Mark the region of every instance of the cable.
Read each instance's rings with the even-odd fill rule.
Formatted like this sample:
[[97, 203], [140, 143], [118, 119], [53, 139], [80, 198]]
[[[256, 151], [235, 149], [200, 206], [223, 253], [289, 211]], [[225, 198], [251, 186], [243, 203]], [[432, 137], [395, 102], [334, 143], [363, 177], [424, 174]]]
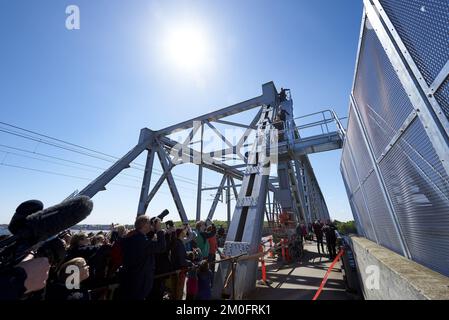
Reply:
[[[115, 163], [115, 161], [94, 155], [81, 151], [63, 146], [38, 138], [11, 130], [5, 129], [0, 128], [0, 131], [9, 134], [17, 136], [23, 138], [35, 141], [39, 143], [43, 143], [54, 147], [77, 153], [83, 155], [91, 157], [108, 162]], [[114, 156], [92, 149], [60, 139], [56, 138], [27, 129], [7, 123], [0, 121], [0, 124], [40, 136], [49, 139], [92, 152], [115, 159], [116, 160], [121, 158]], [[183, 182], [195, 185], [197, 184], [195, 180], [185, 177], [173, 174], [173, 176], [179, 179], [183, 180]], [[137, 163], [133, 163], [136, 165], [145, 168], [145, 165]], [[133, 166], [130, 167], [144, 172], [144, 169], [137, 168]], [[156, 172], [162, 174], [162, 171], [157, 169], [152, 170]], [[214, 185], [206, 184], [205, 185], [213, 186]]]
[[[99, 170], [105, 171], [108, 168], [104, 168], [95, 166], [80, 162], [70, 160], [41, 153], [19, 148], [14, 147], [2, 144], [0, 144], [0, 147], [6, 148], [23, 152], [37, 155], [57, 160], [66, 162], [80, 165]], [[27, 156], [12, 152], [0, 150], [2, 152], [13, 154], [18, 156], [25, 157], [42, 161], [56, 164], [74, 168], [82, 170], [87, 170], [87, 169], [77, 167], [58, 163], [57, 162], [47, 161], [43, 159]], [[121, 175], [138, 179], [138, 181], [141, 181], [142, 177], [137, 176], [124, 173], [119, 174]], [[189, 181], [185, 181], [178, 178], [180, 182], [197, 185]]]
[[119, 158], [116, 157], [108, 154], [91, 149], [82, 146], [69, 142], [56, 138], [33, 131], [10, 124], [0, 121], [0, 124], [7, 126], [24, 131], [30, 133], [43, 137], [60, 142], [83, 149], [89, 151], [107, 156], [118, 160]]
[[[0, 127], [0, 131], [6, 133], [17, 136], [27, 139], [42, 143], [69, 151], [77, 153], [105, 161], [112, 163], [115, 163], [115, 161], [107, 159], [93, 155], [87, 153], [62, 146], [56, 144], [32, 137], [25, 135], [9, 130], [1, 129]], [[182, 182], [188, 183], [194, 185], [197, 183], [193, 180], [182, 176], [174, 175], [172, 175], [179, 179], [185, 180]], [[157, 173], [163, 174], [162, 173], [162, 171], [157, 169], [152, 169]], [[131, 166], [131, 168], [142, 171], [144, 171], [144, 169], [142, 169]], [[134, 164], [145, 167], [143, 165], [136, 163]], [[113, 158], [120, 159], [116, 157], [115, 157]], [[31, 151], [26, 151], [29, 152]]]
[[[0, 144], [0, 147], [2, 147], [20, 151], [35, 154], [46, 157], [59, 160], [77, 164], [85, 166], [92, 168], [96, 170], [107, 170], [104, 168], [94, 166], [61, 158], [57, 157], [50, 156], [48, 155], [19, 148], [17, 148]], [[17, 153], [9, 151], [1, 150], [0, 151], [5, 153], [36, 160], [54, 164], [64, 166], [81, 170], [91, 171], [92, 172], [93, 170], [78, 167], [60, 163], [43, 159], [38, 158]], [[137, 182], [141, 182], [141, 177], [130, 175], [124, 173], [120, 173], [117, 177], [124, 178]], [[186, 190], [191, 191], [193, 190], [181, 186], [177, 186], [177, 187]], [[190, 183], [181, 180], [177, 182]], [[121, 175], [125, 175], [127, 177], [119, 176]]]
[[[92, 181], [92, 179], [88, 178], [71, 175], [64, 174], [56, 172], [27, 167], [10, 164], [0, 163], [0, 166], [10, 167], [25, 170], [49, 174], [57, 176], [61, 176], [66, 177], [83, 180]], [[116, 183], [111, 183], [108, 185], [113, 185], [123, 187], [140, 190], [138, 189], [142, 189], [138, 187], [122, 184]], [[171, 196], [171, 195], [165, 192], [158, 191], [158, 193], [169, 196]]]

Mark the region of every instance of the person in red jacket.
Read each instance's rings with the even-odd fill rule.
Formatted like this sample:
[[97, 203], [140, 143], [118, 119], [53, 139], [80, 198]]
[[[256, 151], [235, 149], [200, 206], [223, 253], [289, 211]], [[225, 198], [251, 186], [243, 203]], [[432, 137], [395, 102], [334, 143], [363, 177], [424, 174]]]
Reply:
[[123, 255], [122, 244], [123, 240], [126, 236], [128, 231], [127, 231], [126, 227], [122, 225], [117, 225], [119, 226], [116, 226], [114, 231], [116, 234], [116, 238], [112, 246], [111, 253], [111, 258], [110, 262], [109, 275], [112, 276], [118, 269], [122, 264], [123, 262]]
[[280, 215], [279, 214], [279, 219], [281, 226], [283, 226], [287, 227], [289, 222], [290, 216], [287, 212], [288, 211], [282, 211]]

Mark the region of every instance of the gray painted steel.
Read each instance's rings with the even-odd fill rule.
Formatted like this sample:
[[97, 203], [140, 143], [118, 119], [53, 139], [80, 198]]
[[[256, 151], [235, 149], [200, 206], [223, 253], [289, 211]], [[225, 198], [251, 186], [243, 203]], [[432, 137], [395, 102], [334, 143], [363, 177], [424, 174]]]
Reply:
[[347, 135], [343, 148], [341, 170], [354, 216], [359, 232], [371, 240], [417, 262], [445, 275], [449, 275], [449, 121], [449, 83], [448, 79], [449, 43], [449, 2], [445, 0], [426, 1], [422, 0], [399, 1], [393, 0], [364, 0], [365, 7], [351, 101]]

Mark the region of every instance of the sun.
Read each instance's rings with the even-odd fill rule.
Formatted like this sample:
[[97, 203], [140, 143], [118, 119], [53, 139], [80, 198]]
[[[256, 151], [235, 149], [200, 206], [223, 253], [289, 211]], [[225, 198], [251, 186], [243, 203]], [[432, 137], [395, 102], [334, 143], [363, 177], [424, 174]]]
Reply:
[[188, 71], [197, 71], [206, 65], [209, 55], [209, 43], [205, 32], [201, 27], [193, 25], [181, 25], [170, 28], [165, 37], [165, 44], [164, 53], [169, 60], [169, 63], [181, 70]]

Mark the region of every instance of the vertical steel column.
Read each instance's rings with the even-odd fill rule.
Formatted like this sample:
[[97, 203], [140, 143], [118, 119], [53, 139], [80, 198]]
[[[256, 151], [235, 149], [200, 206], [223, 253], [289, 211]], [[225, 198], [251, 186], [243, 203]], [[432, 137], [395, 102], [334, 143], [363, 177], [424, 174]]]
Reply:
[[228, 229], [230, 224], [231, 218], [231, 183], [230, 181], [231, 179], [228, 175], [227, 180], [226, 198], [227, 206], [227, 223]]
[[147, 207], [145, 204], [146, 200], [148, 196], [152, 173], [155, 152], [154, 147], [151, 147], [151, 148], [148, 152], [145, 168], [142, 184], [140, 196], [138, 206], [137, 215], [144, 215], [146, 211]]
[[[227, 254], [231, 255], [237, 251], [243, 250], [249, 255], [257, 253], [259, 248], [263, 226], [263, 222], [266, 209], [266, 194], [268, 191], [268, 182], [271, 163], [270, 158], [266, 153], [271, 131], [271, 123], [274, 116], [274, 108], [264, 105], [262, 114], [259, 120], [257, 134], [253, 148], [249, 155], [248, 164], [237, 201], [236, 206], [228, 232], [225, 245]], [[236, 290], [234, 299], [241, 299], [250, 291], [255, 287], [258, 261], [250, 260], [240, 262], [236, 270]], [[228, 273], [229, 265], [220, 264], [218, 271], [215, 277], [214, 291], [213, 296], [219, 298], [223, 289], [223, 284]]]
[[174, 179], [170, 170], [169, 159], [168, 159], [165, 151], [159, 146], [157, 153], [163, 170], [166, 175], [166, 179], [171, 193], [179, 214], [182, 221], [186, 223], [189, 222], [185, 211], [177, 188]]
[[226, 181], [227, 176], [228, 175], [224, 174], [216, 193], [214, 200], [211, 207], [207, 218], [208, 220], [212, 220], [214, 214], [219, 200], [220, 198], [220, 194], [222, 193], [224, 185]]
[[200, 164], [198, 167], [198, 175], [197, 194], [197, 202], [196, 207], [197, 205], [196, 216], [196, 221], [200, 221], [201, 219], [201, 210], [202, 190], [202, 182], [203, 170], [203, 166]]
[[[202, 184], [203, 170], [202, 159], [201, 159], [200, 163], [198, 167], [198, 176], [197, 197], [197, 204], [196, 217], [196, 221], [200, 221], [201, 219], [201, 210], [202, 190]], [[204, 125], [205, 124], [201, 123], [201, 127], [200, 146], [200, 152], [202, 158], [203, 151], [203, 143]]]

